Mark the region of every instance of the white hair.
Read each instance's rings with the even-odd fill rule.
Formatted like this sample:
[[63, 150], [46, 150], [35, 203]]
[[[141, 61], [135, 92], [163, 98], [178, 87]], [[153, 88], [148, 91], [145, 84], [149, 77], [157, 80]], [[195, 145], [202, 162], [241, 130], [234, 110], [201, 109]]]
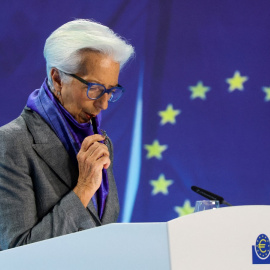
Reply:
[[[125, 64], [134, 54], [134, 48], [129, 44], [123, 38], [116, 34], [109, 28], [99, 23], [84, 19], [76, 19], [76, 20], [68, 22], [57, 29], [47, 38], [44, 49], [44, 56], [46, 60], [47, 72], [49, 83], [52, 87], [52, 80], [50, 74], [51, 69], [54, 67], [67, 73], [76, 73], [80, 70], [81, 58], [80, 51], [88, 49], [109, 55], [114, 61], [120, 63], [120, 70]], [[60, 72], [61, 78], [64, 74]]]

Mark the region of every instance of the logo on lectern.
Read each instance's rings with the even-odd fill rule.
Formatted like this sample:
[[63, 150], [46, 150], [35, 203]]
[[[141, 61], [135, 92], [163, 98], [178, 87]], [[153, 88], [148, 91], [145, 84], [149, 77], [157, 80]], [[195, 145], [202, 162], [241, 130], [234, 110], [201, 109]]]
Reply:
[[257, 237], [256, 241], [255, 246], [252, 246], [252, 250], [253, 264], [270, 264], [270, 244], [269, 239], [265, 234], [261, 234]]

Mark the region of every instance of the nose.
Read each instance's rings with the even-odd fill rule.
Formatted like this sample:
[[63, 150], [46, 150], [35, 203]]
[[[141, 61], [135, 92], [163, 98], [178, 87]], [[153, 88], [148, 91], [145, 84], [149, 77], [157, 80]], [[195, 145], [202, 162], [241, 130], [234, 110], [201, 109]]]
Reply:
[[106, 92], [103, 96], [96, 100], [96, 102], [95, 102], [97, 107], [101, 110], [106, 110], [108, 107], [108, 103], [109, 97], [107, 93]]

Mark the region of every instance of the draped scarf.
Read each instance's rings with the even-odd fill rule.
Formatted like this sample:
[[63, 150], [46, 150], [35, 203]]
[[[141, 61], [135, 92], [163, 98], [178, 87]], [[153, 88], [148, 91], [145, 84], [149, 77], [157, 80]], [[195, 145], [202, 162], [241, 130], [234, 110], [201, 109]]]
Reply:
[[[86, 137], [94, 134], [91, 123], [78, 123], [73, 117], [58, 101], [48, 87], [47, 77], [39, 90], [38, 88], [30, 94], [27, 103], [27, 107], [38, 113], [53, 130], [64, 146], [74, 164], [78, 166], [77, 158], [76, 157], [81, 147], [82, 142]], [[92, 198], [93, 203], [97, 211], [100, 219], [101, 219], [103, 214], [109, 189], [108, 181], [108, 177], [106, 169], [102, 169], [102, 180], [101, 185], [94, 196]], [[100, 129], [101, 113], [95, 118], [96, 122], [98, 133], [102, 135], [102, 130]]]

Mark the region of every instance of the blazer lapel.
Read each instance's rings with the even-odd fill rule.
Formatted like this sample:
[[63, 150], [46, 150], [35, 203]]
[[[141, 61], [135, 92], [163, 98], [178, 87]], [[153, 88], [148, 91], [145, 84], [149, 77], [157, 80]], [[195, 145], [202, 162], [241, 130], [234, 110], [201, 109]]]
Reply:
[[[57, 144], [33, 144], [33, 147], [38, 154], [59, 177], [69, 188], [73, 188], [75, 183], [74, 179], [71, 175], [76, 175], [74, 168], [74, 165], [72, 164], [70, 159], [61, 145]], [[73, 172], [74, 173], [70, 174], [70, 170], [72, 170], [73, 168]], [[69, 170], [66, 169], [69, 168]], [[76, 179], [77, 181], [77, 176]]]
[[100, 221], [98, 213], [95, 208], [92, 200], [91, 199], [87, 207], [93, 218], [98, 225], [101, 225], [101, 221]]
[[117, 190], [112, 172], [108, 168], [107, 173], [108, 171], [109, 187], [109, 193], [106, 200], [106, 203], [103, 215], [101, 221], [103, 225], [106, 224], [111, 223], [113, 219], [114, 220], [117, 221], [117, 218], [119, 214], [119, 202], [118, 197]]
[[38, 154], [69, 188], [73, 188], [76, 183], [78, 176], [78, 170], [71, 160], [66, 150], [61, 142], [54, 132], [42, 118], [38, 114], [27, 108], [25, 108], [22, 115], [34, 139], [33, 145], [32, 145], [34, 149]]
[[[116, 185], [113, 174], [112, 168], [113, 164], [111, 163], [110, 167], [107, 170], [109, 185], [109, 193], [106, 200], [106, 203], [103, 215], [101, 220], [102, 224], [107, 224], [112, 222], [113, 219], [116, 223], [119, 213], [119, 205], [118, 194]], [[111, 141], [108, 138], [108, 143], [107, 145], [110, 153], [110, 157], [113, 163], [113, 153], [112, 149], [113, 149]]]

